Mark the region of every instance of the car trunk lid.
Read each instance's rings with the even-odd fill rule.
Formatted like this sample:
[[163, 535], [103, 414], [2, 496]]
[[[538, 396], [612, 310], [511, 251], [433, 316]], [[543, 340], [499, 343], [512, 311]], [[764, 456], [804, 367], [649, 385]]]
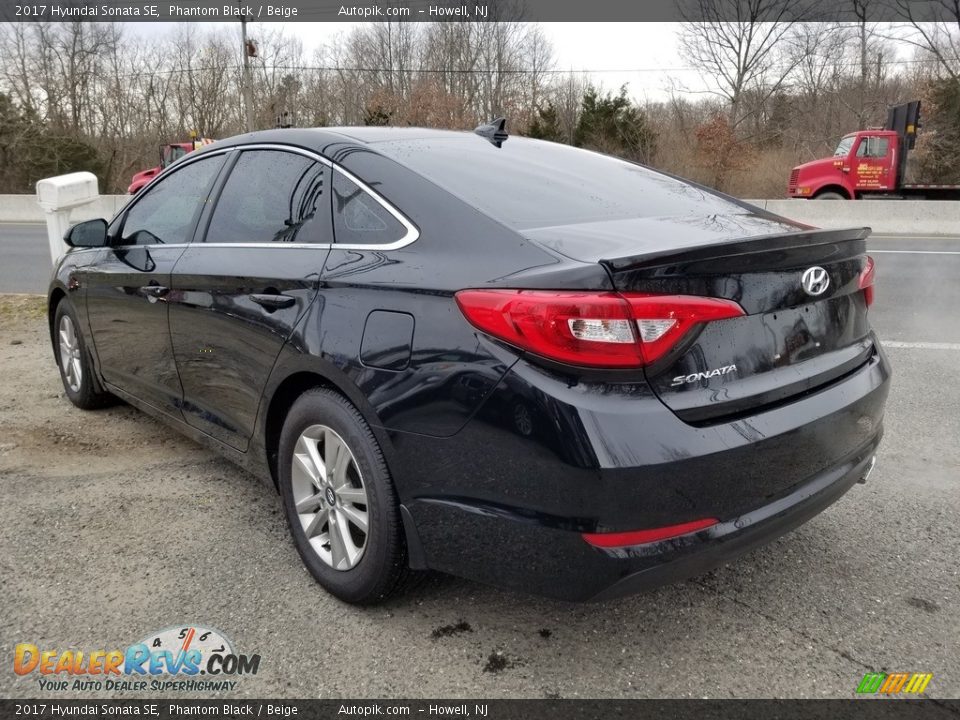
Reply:
[[[692, 424], [708, 424], [731, 420], [789, 402], [836, 382], [868, 361], [875, 351], [867, 316], [867, 299], [861, 283], [866, 268], [865, 241], [870, 229], [818, 230], [758, 214], [729, 217], [682, 218], [683, 225], [695, 231], [669, 235], [663, 231], [678, 227], [673, 218], [662, 224], [656, 240], [649, 232], [632, 246], [624, 237], [630, 223], [593, 232], [577, 225], [534, 233], [546, 246], [557, 239], [568, 253], [577, 242], [608, 270], [616, 290], [626, 295], [637, 293], [723, 298], [738, 303], [745, 315], [703, 323], [687, 334], [665, 356], [643, 369], [653, 390], [678, 417]], [[644, 218], [633, 230], [652, 230], [650, 218]], [[762, 231], [744, 238], [731, 230]], [[602, 238], [605, 232], [612, 240], [605, 248]], [[594, 243], [585, 243], [584, 236], [593, 234]]]

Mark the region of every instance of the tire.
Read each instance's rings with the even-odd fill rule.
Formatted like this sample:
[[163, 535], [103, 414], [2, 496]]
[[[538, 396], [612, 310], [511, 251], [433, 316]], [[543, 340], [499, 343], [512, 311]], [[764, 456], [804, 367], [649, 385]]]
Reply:
[[[409, 575], [406, 547], [396, 493], [380, 447], [368, 425], [353, 405], [341, 395], [329, 389], [317, 388], [305, 392], [292, 406], [285, 420], [281, 434], [278, 458], [278, 478], [286, 516], [295, 545], [304, 563], [317, 582], [333, 595], [346, 602], [367, 605], [381, 602], [399, 590]], [[321, 464], [335, 466], [325, 475], [317, 470]]]
[[54, 318], [53, 333], [54, 352], [66, 396], [76, 407], [86, 410], [101, 408], [114, 403], [117, 399], [102, 387], [94, 372], [89, 352], [75, 311], [68, 299], [64, 299], [58, 304]]
[[836, 192], [825, 192], [816, 196], [814, 199], [829, 200], [846, 200], [847, 198], [841, 194]]

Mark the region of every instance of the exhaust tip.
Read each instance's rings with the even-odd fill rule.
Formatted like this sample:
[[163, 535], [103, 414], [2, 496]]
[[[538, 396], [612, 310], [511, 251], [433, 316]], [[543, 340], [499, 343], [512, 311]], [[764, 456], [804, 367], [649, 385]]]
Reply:
[[865, 484], [867, 481], [875, 466], [876, 461], [876, 457], [872, 456], [866, 468], [861, 476], [858, 480], [858, 484]]

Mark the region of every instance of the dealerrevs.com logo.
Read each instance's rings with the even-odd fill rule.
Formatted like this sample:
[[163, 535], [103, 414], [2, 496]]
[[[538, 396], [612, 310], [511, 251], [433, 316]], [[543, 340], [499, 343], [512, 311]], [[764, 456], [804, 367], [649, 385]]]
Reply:
[[239, 682], [237, 676], [257, 674], [259, 668], [260, 654], [237, 654], [231, 641], [217, 630], [196, 625], [182, 625], [168, 628], [151, 634], [123, 649], [71, 650], [43, 649], [32, 643], [17, 643], [14, 654], [14, 672], [21, 677], [36, 677], [40, 691], [166, 691], [203, 692], [233, 690]]

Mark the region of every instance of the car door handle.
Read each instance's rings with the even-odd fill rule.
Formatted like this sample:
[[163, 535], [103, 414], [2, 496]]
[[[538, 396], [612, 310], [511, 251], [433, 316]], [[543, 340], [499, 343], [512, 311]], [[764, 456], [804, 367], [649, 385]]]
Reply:
[[157, 285], [147, 285], [139, 288], [139, 293], [144, 296], [149, 300], [155, 300], [164, 298], [170, 291], [168, 287]]
[[295, 304], [296, 298], [288, 295], [280, 294], [251, 294], [249, 296], [252, 301], [260, 305], [269, 311], [290, 307]]

